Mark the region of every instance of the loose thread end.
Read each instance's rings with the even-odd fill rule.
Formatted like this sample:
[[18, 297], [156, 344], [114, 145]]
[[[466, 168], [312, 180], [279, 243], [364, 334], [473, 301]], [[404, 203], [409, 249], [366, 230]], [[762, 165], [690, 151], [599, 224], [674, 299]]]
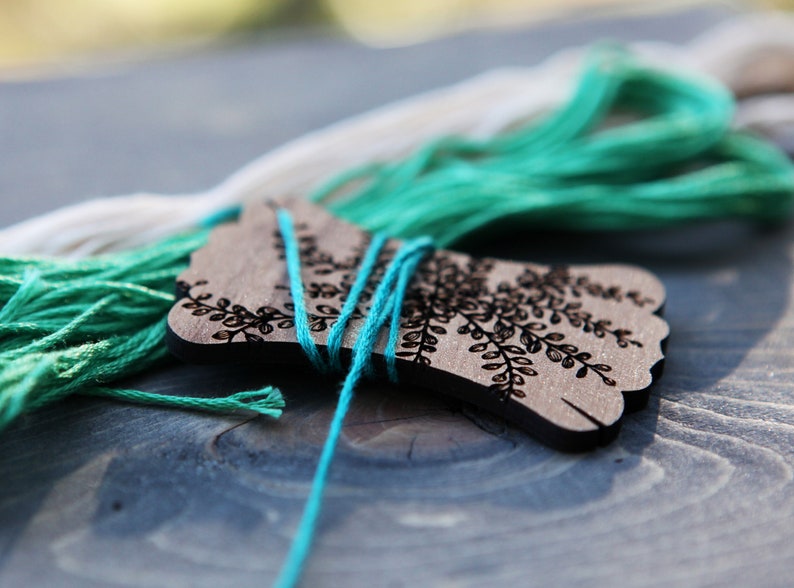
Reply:
[[132, 390], [105, 388], [97, 388], [83, 392], [85, 394], [110, 398], [141, 404], [165, 406], [179, 408], [202, 410], [212, 412], [229, 412], [237, 410], [248, 410], [274, 418], [279, 418], [285, 405], [284, 399], [280, 391], [273, 387], [266, 387], [258, 390], [239, 392], [226, 397], [216, 398], [202, 398], [175, 396]]
[[285, 403], [283, 396], [278, 388], [268, 387], [260, 390], [240, 392], [228, 397], [228, 400], [236, 404], [238, 408], [246, 410], [252, 410], [261, 414], [275, 418], [280, 417]]

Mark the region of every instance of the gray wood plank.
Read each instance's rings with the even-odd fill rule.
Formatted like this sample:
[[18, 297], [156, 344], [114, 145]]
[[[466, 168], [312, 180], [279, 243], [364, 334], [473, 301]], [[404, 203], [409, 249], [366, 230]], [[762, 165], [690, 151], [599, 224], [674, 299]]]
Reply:
[[[633, 585], [638, 586], [787, 585], [794, 560], [794, 442], [794, 315], [791, 311], [793, 229], [761, 230], [729, 223], [714, 226], [643, 234], [580, 236], [556, 233], [464, 244], [471, 253], [542, 262], [631, 262], [655, 271], [668, 288], [667, 316], [672, 332], [665, 374], [645, 410], [627, 417], [617, 442], [596, 452], [572, 456], [552, 451], [499, 420], [423, 391], [370, 383], [359, 390], [333, 469], [318, 538], [304, 581], [309, 586]], [[174, 393], [219, 394], [268, 382], [282, 386], [290, 406], [281, 421], [186, 413], [78, 397], [26, 417], [0, 437], [0, 586], [260, 586], [273, 580], [294, 531], [333, 405], [334, 382], [310, 375], [254, 369], [170, 365], [130, 383], [146, 389]], [[497, 64], [533, 63], [558, 47], [604, 35], [685, 39], [725, 14], [704, 9], [681, 16], [556, 24], [530, 31], [473, 34], [406, 49], [373, 52], [340, 40], [287, 40], [219, 49], [200, 55], [98, 71], [89, 77], [0, 84], [0, 219], [9, 222], [89, 195], [146, 189], [182, 191], [205, 188], [267, 148], [309, 129], [390, 99], [447, 83]]]

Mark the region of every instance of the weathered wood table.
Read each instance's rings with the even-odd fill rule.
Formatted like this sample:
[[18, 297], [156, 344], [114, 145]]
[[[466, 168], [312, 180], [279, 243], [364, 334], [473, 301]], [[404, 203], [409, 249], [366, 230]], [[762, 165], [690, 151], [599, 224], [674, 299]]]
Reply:
[[[359, 391], [332, 472], [318, 539], [305, 576], [306, 586], [658, 586], [791, 585], [794, 566], [794, 311], [791, 307], [793, 227], [764, 231], [736, 224], [645, 234], [582, 236], [552, 233], [531, 239], [466, 243], [470, 252], [539, 261], [636, 263], [657, 272], [668, 288], [667, 315], [672, 331], [666, 371], [646, 410], [627, 416], [619, 439], [606, 448], [582, 455], [559, 454], [499, 420], [423, 391], [369, 384]], [[272, 582], [294, 532], [334, 403], [334, 384], [322, 378], [261, 369], [199, 368], [175, 365], [131, 382], [148, 390], [188, 394], [222, 394], [263, 383], [279, 384], [290, 406], [281, 421], [165, 410], [78, 397], [24, 418], [0, 436], [0, 586], [266, 586]], [[341, 40], [281, 38], [141, 63], [99, 65], [80, 75], [0, 84], [0, 220], [6, 224], [88, 196], [145, 190], [183, 192], [207, 188], [258, 154], [310, 129], [420, 90], [441, 86], [498, 65], [535, 63], [554, 50], [600, 37], [686, 39], [725, 16], [724, 11], [698, 10], [684, 15], [548, 25], [525, 31], [471, 34], [411, 48], [374, 51]]]

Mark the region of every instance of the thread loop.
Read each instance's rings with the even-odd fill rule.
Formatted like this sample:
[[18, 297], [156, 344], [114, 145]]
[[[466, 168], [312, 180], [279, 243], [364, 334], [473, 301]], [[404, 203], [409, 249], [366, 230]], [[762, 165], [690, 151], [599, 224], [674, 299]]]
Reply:
[[[287, 557], [275, 585], [279, 588], [290, 588], [298, 582], [314, 536], [328, 474], [342, 428], [343, 422], [352, 400], [355, 387], [361, 378], [371, 373], [372, 351], [381, 329], [388, 321], [390, 331], [386, 353], [388, 375], [394, 382], [398, 377], [394, 365], [394, 347], [404, 295], [413, 273], [423, 257], [434, 248], [430, 238], [418, 238], [404, 243], [392, 258], [375, 290], [366, 316], [360, 328], [352, 350], [352, 361], [341, 388], [338, 401], [320, 457], [301, 519]], [[300, 274], [300, 258], [292, 220], [288, 211], [282, 209], [277, 212], [280, 229], [287, 253], [289, 279], [296, 318], [301, 314], [307, 317]], [[348, 310], [346, 318], [337, 320], [335, 340], [340, 340], [344, 329], [368, 281], [386, 238], [376, 235], [365, 254], [357, 277], [344, 305]], [[299, 341], [312, 341], [301, 345], [314, 365], [321, 369], [326, 369], [339, 360], [330, 358], [327, 364], [312, 340], [307, 321], [300, 326], [296, 319]], [[338, 347], [333, 357], [338, 355]]]

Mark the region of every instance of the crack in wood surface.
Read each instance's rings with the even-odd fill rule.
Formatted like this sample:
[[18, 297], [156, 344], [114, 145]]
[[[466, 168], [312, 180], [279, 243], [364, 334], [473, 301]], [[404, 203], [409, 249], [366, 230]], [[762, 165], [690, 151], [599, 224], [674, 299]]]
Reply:
[[222, 437], [227, 434], [257, 419], [261, 415], [252, 415], [237, 423], [225, 428], [213, 436], [208, 446], [211, 454], [215, 460], [222, 460], [219, 454], [219, 444]]

